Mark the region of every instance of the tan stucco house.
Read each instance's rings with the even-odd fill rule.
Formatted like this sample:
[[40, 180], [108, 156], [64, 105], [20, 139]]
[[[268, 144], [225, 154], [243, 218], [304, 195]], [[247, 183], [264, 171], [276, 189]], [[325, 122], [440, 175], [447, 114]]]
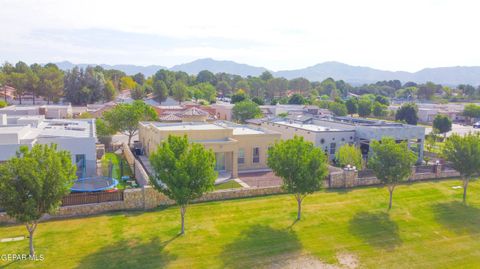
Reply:
[[204, 145], [207, 149], [211, 149], [215, 152], [216, 160], [216, 170], [223, 174], [227, 173], [232, 177], [238, 177], [239, 172], [255, 171], [268, 169], [267, 162], [268, 149], [275, 141], [280, 139], [280, 133], [273, 131], [242, 125], [235, 124], [228, 122], [218, 121], [214, 123], [201, 122], [166, 123], [158, 122], [141, 122], [139, 126], [139, 139], [147, 156], [155, 150], [162, 140], [166, 139], [170, 135], [182, 136], [186, 134], [191, 141]]

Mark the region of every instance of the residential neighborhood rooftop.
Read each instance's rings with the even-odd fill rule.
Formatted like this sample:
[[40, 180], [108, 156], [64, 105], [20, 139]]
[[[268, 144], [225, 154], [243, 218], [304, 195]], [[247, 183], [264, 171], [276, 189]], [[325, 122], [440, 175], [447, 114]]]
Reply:
[[342, 131], [346, 131], [340, 129], [327, 127], [314, 124], [307, 124], [297, 123], [292, 121], [282, 120], [272, 121], [273, 124], [285, 125], [283, 126], [301, 129], [309, 131], [318, 132], [329, 132]]

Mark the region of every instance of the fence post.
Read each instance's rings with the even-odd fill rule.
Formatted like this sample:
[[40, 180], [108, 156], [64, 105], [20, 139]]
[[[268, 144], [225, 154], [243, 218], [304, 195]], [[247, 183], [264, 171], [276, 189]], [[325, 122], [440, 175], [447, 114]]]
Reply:
[[442, 169], [442, 165], [438, 163], [436, 164], [435, 165], [434, 170], [436, 178], [440, 178], [441, 177]]

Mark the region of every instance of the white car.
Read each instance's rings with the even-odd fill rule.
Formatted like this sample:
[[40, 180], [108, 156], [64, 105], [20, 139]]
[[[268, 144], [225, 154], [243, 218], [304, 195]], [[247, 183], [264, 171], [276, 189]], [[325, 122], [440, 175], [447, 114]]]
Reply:
[[480, 128], [480, 121], [478, 122], [477, 122], [473, 124], [473, 128]]

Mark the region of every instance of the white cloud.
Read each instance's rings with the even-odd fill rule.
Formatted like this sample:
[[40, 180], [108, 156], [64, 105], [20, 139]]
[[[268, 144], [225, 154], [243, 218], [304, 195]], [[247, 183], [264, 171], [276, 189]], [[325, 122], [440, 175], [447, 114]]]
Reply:
[[[139, 0], [133, 1], [95, 0], [71, 1], [0, 0], [0, 60], [38, 62], [65, 60], [81, 62], [173, 65], [185, 61], [206, 57], [232, 60], [266, 67], [274, 70], [298, 68], [329, 60], [340, 61], [355, 65], [365, 65], [383, 69], [415, 71], [427, 66], [480, 65], [480, 55], [477, 51], [480, 40], [477, 27], [477, 12], [480, 6], [476, 1], [433, 0], [421, 1], [408, 0], [404, 1], [357, 0], [329, 1], [219, 1], [215, 0], [193, 1], [153, 1]], [[106, 35], [101, 44], [75, 42], [72, 34], [99, 30], [120, 35], [135, 33], [158, 38], [156, 42], [146, 39], [144, 43], [132, 42], [130, 48], [104, 40], [115, 36]], [[64, 38], [34, 35], [43, 32], [54, 31], [71, 34]], [[167, 45], [160, 45], [164, 39]]]

